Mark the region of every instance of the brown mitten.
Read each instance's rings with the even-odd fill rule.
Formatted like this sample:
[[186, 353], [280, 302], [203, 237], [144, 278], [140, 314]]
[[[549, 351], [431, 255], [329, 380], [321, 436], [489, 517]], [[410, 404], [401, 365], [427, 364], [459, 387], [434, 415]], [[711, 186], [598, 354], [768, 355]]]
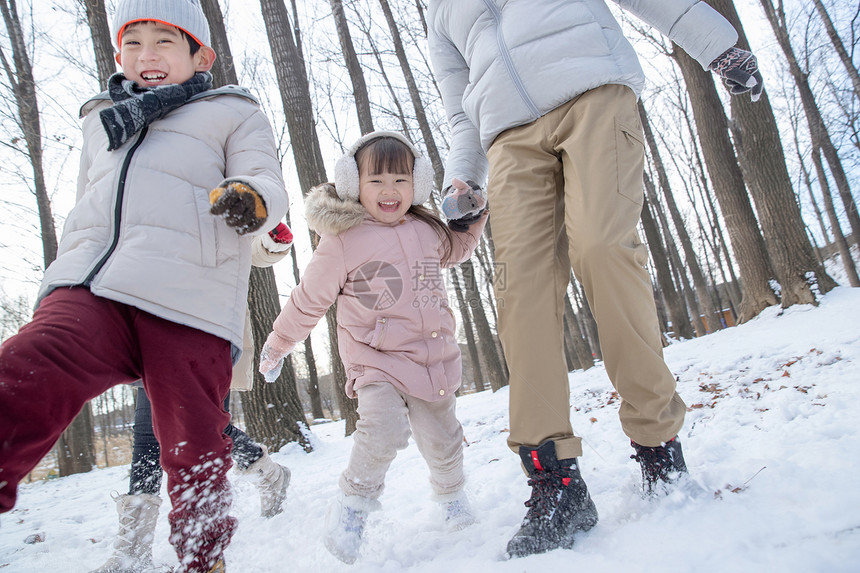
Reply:
[[231, 181], [211, 191], [209, 197], [211, 205], [210, 212], [215, 215], [223, 216], [227, 224], [234, 229], [240, 235], [255, 231], [261, 227], [267, 218], [267, 210], [263, 199], [248, 185], [235, 181]]

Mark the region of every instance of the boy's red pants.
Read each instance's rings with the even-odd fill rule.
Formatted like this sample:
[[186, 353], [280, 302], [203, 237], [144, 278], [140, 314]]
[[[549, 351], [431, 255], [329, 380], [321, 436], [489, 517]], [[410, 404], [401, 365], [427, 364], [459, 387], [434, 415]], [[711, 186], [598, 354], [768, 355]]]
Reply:
[[86, 287], [55, 290], [42, 301], [31, 322], [0, 346], [0, 513], [13, 509], [18, 483], [40, 461], [87, 402], [113, 386], [141, 379], [152, 404], [154, 430], [161, 446], [161, 465], [165, 471], [173, 508], [170, 513], [171, 539], [185, 571], [207, 570], [220, 557], [235, 528], [236, 520], [228, 515], [231, 499], [226, 473], [231, 466], [231, 441], [223, 432], [230, 420], [222, 405], [230, 388], [231, 370], [230, 342], [202, 331], [160, 318], [133, 307], [93, 295]]

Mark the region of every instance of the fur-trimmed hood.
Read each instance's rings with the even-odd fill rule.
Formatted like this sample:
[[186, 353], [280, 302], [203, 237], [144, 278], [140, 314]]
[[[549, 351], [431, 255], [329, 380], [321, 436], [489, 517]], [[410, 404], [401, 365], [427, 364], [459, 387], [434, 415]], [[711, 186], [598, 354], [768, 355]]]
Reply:
[[367, 215], [367, 209], [357, 201], [340, 199], [333, 183], [324, 183], [311, 189], [305, 199], [305, 213], [309, 228], [320, 235], [338, 235], [360, 224]]

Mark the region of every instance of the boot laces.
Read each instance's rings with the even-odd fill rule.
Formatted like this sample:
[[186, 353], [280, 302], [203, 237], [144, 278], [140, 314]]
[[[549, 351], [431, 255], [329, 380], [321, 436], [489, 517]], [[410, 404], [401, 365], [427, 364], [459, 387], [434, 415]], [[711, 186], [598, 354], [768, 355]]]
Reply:
[[456, 499], [446, 503], [446, 519], [449, 520], [456, 519], [468, 511], [468, 509], [462, 501], [458, 499]]
[[129, 507], [124, 513], [120, 515], [120, 526], [115, 544], [115, 548], [130, 551], [135, 547], [135, 541], [138, 518], [134, 511], [135, 508]]
[[659, 480], [668, 481], [668, 474], [674, 470], [674, 461], [669, 449], [665, 446], [650, 447], [642, 446], [633, 442], [633, 446], [636, 453], [630, 457], [640, 463], [643, 473], [650, 482], [655, 482]]
[[365, 519], [365, 512], [347, 507], [346, 510], [343, 521], [343, 527], [346, 532], [355, 534], [359, 536], [361, 535], [364, 527]]
[[535, 472], [530, 477], [527, 484], [532, 487], [530, 499], [525, 502], [525, 506], [529, 508], [525, 519], [531, 520], [543, 516], [552, 516], [558, 505], [565, 484], [563, 479], [570, 478], [569, 472], [562, 469]]

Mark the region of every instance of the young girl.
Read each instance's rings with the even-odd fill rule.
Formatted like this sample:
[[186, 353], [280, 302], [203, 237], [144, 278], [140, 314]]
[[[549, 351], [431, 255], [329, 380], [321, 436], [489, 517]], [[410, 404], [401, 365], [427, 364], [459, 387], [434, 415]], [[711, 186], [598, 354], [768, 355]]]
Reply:
[[376, 131], [359, 139], [335, 165], [335, 186], [327, 183], [314, 188], [305, 200], [308, 225], [322, 237], [301, 280], [275, 322], [262, 351], [260, 370], [266, 376], [277, 372], [285, 356], [307, 336], [332, 304], [337, 302], [339, 350], [347, 372], [346, 394], [357, 398], [359, 415], [350, 462], [338, 481], [342, 493], [330, 506], [326, 522], [325, 546], [340, 560], [351, 564], [357, 558], [367, 513], [378, 508], [386, 473], [398, 450], [406, 448], [411, 428], [418, 448], [430, 468], [430, 481], [438, 500], [445, 505], [449, 529], [460, 529], [474, 521], [463, 491], [463, 431], [455, 415], [455, 393], [461, 382], [461, 355], [455, 336], [455, 321], [448, 303], [441, 269], [469, 259], [486, 224], [486, 214], [453, 231], [421, 204], [429, 198], [433, 183], [432, 166], [401, 134]]

